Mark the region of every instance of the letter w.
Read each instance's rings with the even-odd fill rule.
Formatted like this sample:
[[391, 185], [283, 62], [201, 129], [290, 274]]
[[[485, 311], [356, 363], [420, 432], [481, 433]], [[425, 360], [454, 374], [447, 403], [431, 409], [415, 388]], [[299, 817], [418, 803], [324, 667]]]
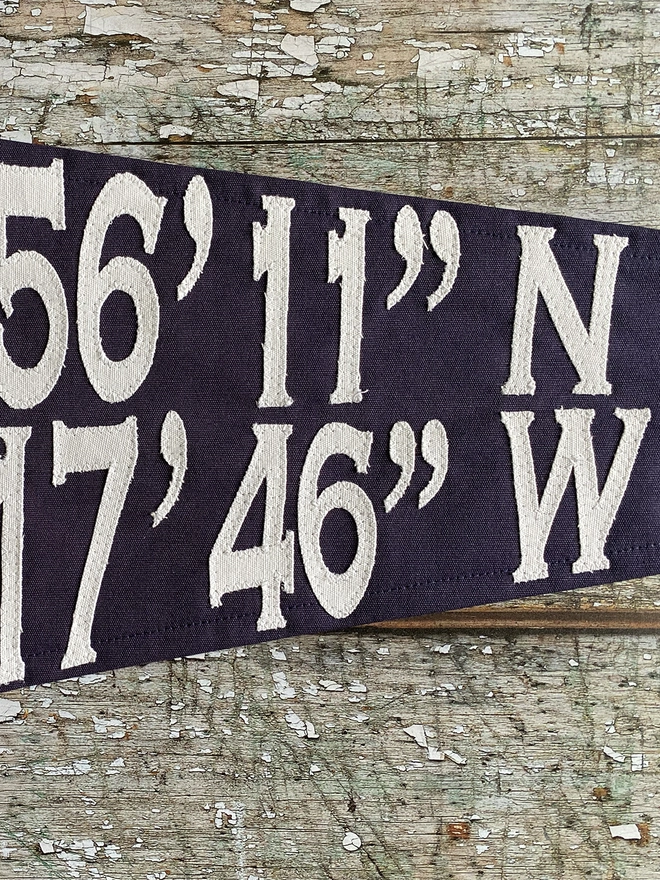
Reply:
[[501, 418], [508, 433], [511, 447], [515, 494], [518, 514], [521, 554], [521, 564], [513, 573], [514, 583], [548, 577], [548, 566], [544, 559], [544, 551], [553, 522], [572, 473], [574, 474], [577, 499], [580, 556], [572, 565], [573, 574], [610, 568], [604, 552], [604, 545], [627, 487], [640, 444], [651, 416], [649, 408], [625, 410], [617, 408], [613, 412], [623, 423], [624, 429], [603, 489], [599, 496], [596, 466], [590, 427], [595, 411], [590, 409], [555, 409], [556, 420], [563, 428], [548, 480], [539, 504], [535, 471], [528, 430], [535, 415], [531, 412], [501, 412]]
[[593, 239], [598, 251], [590, 324], [587, 332], [549, 245], [556, 229], [548, 227], [519, 226], [517, 231], [522, 244], [522, 248], [513, 333], [510, 376], [501, 389], [504, 394], [533, 394], [536, 386], [531, 373], [531, 365], [534, 327], [538, 293], [542, 294], [564, 347], [581, 379], [572, 389], [575, 394], [611, 394], [611, 385], [606, 379], [606, 374], [613, 295], [618, 271], [620, 255], [628, 243], [628, 239], [620, 236], [594, 235]]

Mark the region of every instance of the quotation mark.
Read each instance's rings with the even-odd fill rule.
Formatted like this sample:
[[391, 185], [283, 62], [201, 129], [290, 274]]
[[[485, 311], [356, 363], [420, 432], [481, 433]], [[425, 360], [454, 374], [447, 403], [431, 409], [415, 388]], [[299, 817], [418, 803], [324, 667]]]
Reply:
[[172, 470], [171, 480], [165, 497], [157, 509], [152, 514], [154, 527], [158, 526], [169, 513], [177, 500], [181, 490], [187, 466], [187, 438], [184, 423], [176, 411], [172, 410], [167, 413], [162, 426], [160, 440], [161, 454]]
[[[422, 432], [421, 451], [423, 460], [434, 469], [431, 478], [420, 494], [418, 500], [418, 508], [421, 509], [433, 499], [443, 484], [448, 469], [448, 442], [446, 432], [441, 422], [437, 420], [431, 420], [425, 424]], [[401, 474], [395, 486], [384, 500], [385, 512], [390, 512], [401, 499], [409, 487], [415, 467], [416, 441], [414, 432], [410, 424], [404, 421], [400, 421], [394, 424], [390, 432], [389, 445], [389, 454], [391, 459], [401, 470]]]

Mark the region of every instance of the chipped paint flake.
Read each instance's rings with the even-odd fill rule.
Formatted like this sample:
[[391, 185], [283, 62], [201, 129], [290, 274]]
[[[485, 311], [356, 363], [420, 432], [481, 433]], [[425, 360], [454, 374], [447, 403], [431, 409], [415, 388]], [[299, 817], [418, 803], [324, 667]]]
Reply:
[[162, 140], [166, 140], [175, 137], [185, 137], [193, 135], [193, 129], [184, 126], [173, 124], [167, 124], [160, 127], [159, 132], [159, 138]]
[[637, 824], [628, 823], [630, 824], [611, 825], [609, 827], [612, 838], [621, 838], [625, 840], [641, 840], [641, 833]]
[[229, 97], [242, 98], [250, 100], [257, 100], [259, 97], [259, 80], [255, 79], [242, 79], [232, 81], [218, 85], [215, 89], [218, 93]]
[[424, 726], [420, 724], [415, 724], [403, 729], [404, 732], [414, 739], [417, 744], [418, 745], [423, 748], [427, 748], [427, 735]]
[[646, 767], [648, 767], [648, 762], [645, 758], [644, 754], [639, 753], [631, 754], [631, 768], [632, 772], [641, 772]]
[[349, 686], [348, 690], [353, 693], [367, 693], [367, 687], [362, 683], [358, 680], [353, 680]]
[[121, 720], [113, 718], [100, 718], [92, 716], [95, 732], [102, 734], [107, 734], [108, 738], [117, 739], [123, 739], [126, 735], [126, 731]]
[[325, 690], [330, 691], [343, 691], [343, 686], [337, 682], [333, 680], [325, 679], [320, 679], [319, 683]]
[[282, 699], [293, 699], [296, 695], [296, 690], [288, 683], [285, 672], [276, 672], [271, 675], [275, 684], [275, 693]]
[[320, 8], [330, 3], [330, 0], [290, 0], [290, 5], [291, 9], [298, 11], [310, 13], [314, 13]]
[[238, 821], [237, 813], [234, 811], [227, 808], [226, 807], [224, 802], [216, 802], [214, 806], [216, 810], [214, 822], [216, 828], [222, 828], [228, 826], [236, 826]]
[[444, 761], [446, 756], [445, 751], [432, 746], [428, 746], [428, 759], [431, 761]]
[[453, 762], [458, 765], [464, 765], [467, 763], [467, 759], [463, 756], [458, 753], [451, 750], [445, 750], [445, 756]]
[[356, 852], [361, 848], [362, 844], [360, 837], [355, 833], [351, 831], [347, 831], [342, 841], [342, 845], [347, 852]]
[[88, 685], [100, 683], [106, 680], [107, 676], [103, 674], [93, 673], [85, 675], [78, 677], [78, 682], [82, 685]]
[[294, 36], [288, 33], [283, 36], [280, 46], [281, 50], [290, 56], [302, 62], [303, 64], [313, 68], [318, 64], [318, 57], [315, 50], [314, 37], [303, 35]]
[[138, 7], [97, 7], [93, 5], [87, 5], [85, 9], [85, 16], [83, 34], [91, 36], [108, 36], [125, 34], [140, 36], [153, 42], [172, 42], [177, 36], [181, 36], [180, 26], [174, 22], [168, 22], [162, 17], [144, 10]]
[[0, 698], [0, 723], [12, 721], [18, 717], [22, 710], [21, 703], [18, 701]]
[[303, 721], [293, 710], [289, 709], [285, 717], [285, 721], [290, 728], [295, 731], [300, 738], [315, 739], [319, 739], [319, 734], [317, 734], [313, 723], [308, 721]]
[[617, 752], [608, 746], [603, 746], [603, 753], [610, 758], [616, 762], [621, 763], [625, 762], [625, 755]]
[[420, 49], [417, 70], [417, 77], [428, 84], [448, 84], [454, 77], [454, 72], [475, 61], [479, 56], [479, 51], [471, 49], [451, 49], [435, 51]]
[[4, 131], [0, 133], [0, 137], [3, 139], [17, 142], [32, 143], [32, 135], [31, 131], [23, 129], [17, 129], [19, 130]]

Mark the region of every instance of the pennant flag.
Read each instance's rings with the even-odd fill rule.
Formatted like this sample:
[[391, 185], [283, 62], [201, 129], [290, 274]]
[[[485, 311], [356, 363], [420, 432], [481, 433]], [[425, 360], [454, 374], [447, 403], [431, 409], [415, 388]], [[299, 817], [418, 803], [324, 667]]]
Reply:
[[75, 150], [0, 141], [0, 687], [9, 687], [261, 641], [637, 577], [660, 572], [660, 354], [660, 233], [654, 230], [97, 155]]

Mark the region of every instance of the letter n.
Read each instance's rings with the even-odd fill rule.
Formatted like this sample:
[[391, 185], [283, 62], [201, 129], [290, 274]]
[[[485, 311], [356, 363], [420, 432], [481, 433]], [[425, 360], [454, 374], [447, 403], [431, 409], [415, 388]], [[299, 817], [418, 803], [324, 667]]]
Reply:
[[531, 371], [533, 336], [538, 294], [543, 297], [562, 343], [580, 378], [572, 392], [578, 394], [611, 394], [611, 386], [606, 377], [607, 361], [613, 296], [621, 252], [628, 244], [628, 238], [611, 235], [594, 235], [593, 240], [598, 252], [590, 324], [587, 332], [549, 244], [556, 230], [549, 227], [519, 226], [518, 233], [522, 248], [515, 314], [509, 379], [502, 387], [503, 394], [533, 394], [536, 386]]

